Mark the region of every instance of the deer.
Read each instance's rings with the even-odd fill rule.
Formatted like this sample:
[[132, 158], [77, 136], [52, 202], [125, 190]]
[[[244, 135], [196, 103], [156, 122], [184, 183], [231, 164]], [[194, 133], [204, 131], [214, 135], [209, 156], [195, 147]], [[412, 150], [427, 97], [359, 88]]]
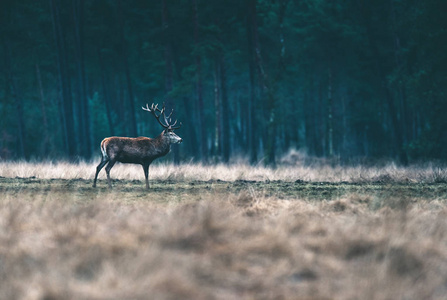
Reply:
[[[146, 189], [149, 189], [149, 165], [156, 159], [164, 156], [170, 152], [171, 144], [177, 144], [182, 143], [182, 138], [175, 134], [174, 130], [179, 129], [182, 124], [177, 125], [177, 120], [172, 124], [170, 124], [173, 111], [167, 116], [165, 114], [165, 107], [164, 102], [162, 109], [158, 108], [158, 104], [153, 104], [149, 107], [147, 103], [142, 109], [152, 114], [164, 129], [156, 138], [142, 137], [131, 138], [129, 137], [110, 137], [103, 139], [100, 145], [102, 155], [101, 160], [96, 169], [95, 179], [94, 177], [93, 187], [96, 187], [97, 177], [102, 168], [107, 164], [105, 169], [107, 176], [109, 190], [112, 186], [110, 176], [110, 171], [117, 162], [135, 164], [140, 164], [143, 168], [145, 177]], [[159, 117], [163, 117], [162, 121]]]

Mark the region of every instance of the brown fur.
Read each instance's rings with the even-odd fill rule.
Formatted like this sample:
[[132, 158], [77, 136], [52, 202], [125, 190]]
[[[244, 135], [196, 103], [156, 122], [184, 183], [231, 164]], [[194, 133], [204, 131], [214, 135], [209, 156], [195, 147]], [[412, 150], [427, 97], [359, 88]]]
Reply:
[[139, 164], [150, 163], [157, 158], [166, 155], [170, 150], [170, 145], [168, 140], [163, 138], [164, 131], [160, 136], [155, 139], [146, 137], [129, 138], [127, 137], [113, 137], [105, 138], [101, 143], [101, 148], [106, 150], [107, 155], [111, 160], [115, 160], [122, 163], [130, 163]]

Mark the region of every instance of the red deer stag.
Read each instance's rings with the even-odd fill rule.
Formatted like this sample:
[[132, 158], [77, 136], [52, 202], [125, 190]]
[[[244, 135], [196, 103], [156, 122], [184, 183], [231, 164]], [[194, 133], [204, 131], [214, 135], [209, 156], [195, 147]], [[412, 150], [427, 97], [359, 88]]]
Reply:
[[[101, 161], [97, 167], [93, 185], [93, 187], [96, 187], [97, 176], [103, 167], [107, 164], [105, 169], [107, 174], [108, 185], [111, 189], [110, 171], [116, 162], [137, 164], [141, 164], [143, 168], [145, 176], [146, 188], [149, 189], [149, 182], [148, 178], [150, 165], [155, 159], [166, 155], [170, 150], [170, 143], [182, 143], [182, 139], [174, 133], [174, 130], [180, 128], [181, 124], [175, 128], [177, 121], [170, 125], [172, 112], [166, 118], [164, 103], [161, 110], [153, 103], [150, 108], [146, 103], [146, 107], [142, 107], [143, 110], [150, 112], [164, 129], [160, 135], [156, 138], [140, 137], [135, 138], [121, 137], [113, 137], [105, 138], [101, 143], [101, 148], [102, 156]], [[159, 118], [163, 116], [164, 124]]]

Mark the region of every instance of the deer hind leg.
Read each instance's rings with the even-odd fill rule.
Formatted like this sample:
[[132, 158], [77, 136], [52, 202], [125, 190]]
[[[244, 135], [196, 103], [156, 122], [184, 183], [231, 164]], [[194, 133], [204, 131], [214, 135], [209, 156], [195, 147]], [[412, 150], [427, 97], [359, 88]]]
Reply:
[[93, 187], [96, 187], [97, 178], [99, 173], [101, 170], [106, 164], [109, 160], [109, 159], [104, 156], [102, 156], [101, 162], [99, 164], [96, 169], [96, 172], [93, 184]]
[[114, 165], [116, 161], [114, 160], [109, 160], [109, 161], [105, 169], [107, 175], [108, 185], [110, 189], [112, 188], [110, 176], [110, 171]]
[[143, 164], [143, 166], [142, 164], [145, 176], [146, 189], [149, 189], [149, 182], [148, 178], [149, 174], [149, 164]]

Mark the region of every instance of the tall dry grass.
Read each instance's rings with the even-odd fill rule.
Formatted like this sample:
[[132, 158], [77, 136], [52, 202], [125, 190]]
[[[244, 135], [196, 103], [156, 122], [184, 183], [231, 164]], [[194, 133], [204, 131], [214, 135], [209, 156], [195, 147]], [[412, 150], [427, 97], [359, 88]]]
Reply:
[[146, 201], [129, 203], [119, 199], [77, 203], [52, 200], [23, 201], [18, 198], [0, 202], [0, 299], [444, 299], [447, 291], [447, 210], [443, 202], [418, 203], [401, 209], [384, 208], [380, 210], [369, 210], [368, 201], [374, 201], [366, 196], [352, 196], [332, 202], [310, 202], [297, 199], [283, 200], [263, 197], [249, 191], [223, 198], [210, 197], [198, 202], [181, 203], [177, 205], [156, 204]]
[[[204, 181], [213, 180], [233, 181], [238, 180], [271, 181], [277, 180], [290, 181], [295, 181], [299, 180], [313, 182], [365, 182], [376, 181], [421, 182], [427, 183], [438, 182], [447, 182], [447, 169], [433, 163], [422, 165], [415, 165], [407, 167], [400, 167], [395, 164], [391, 163], [379, 167], [358, 165], [354, 166], [333, 166], [323, 163], [319, 163], [308, 165], [298, 164], [281, 164], [276, 169], [260, 165], [254, 166], [241, 162], [242, 163], [208, 165], [187, 163], [176, 165], [169, 163], [163, 163], [153, 164], [150, 168], [150, 178], [160, 180], [200, 180]], [[96, 169], [97, 162], [68, 163], [64, 162], [0, 162], [0, 177], [34, 177], [42, 179], [74, 179], [78, 178], [93, 179]], [[142, 180], [144, 176], [141, 166], [121, 164], [117, 163], [111, 171], [111, 177], [115, 179], [134, 180]], [[98, 178], [105, 178], [104, 168]]]

